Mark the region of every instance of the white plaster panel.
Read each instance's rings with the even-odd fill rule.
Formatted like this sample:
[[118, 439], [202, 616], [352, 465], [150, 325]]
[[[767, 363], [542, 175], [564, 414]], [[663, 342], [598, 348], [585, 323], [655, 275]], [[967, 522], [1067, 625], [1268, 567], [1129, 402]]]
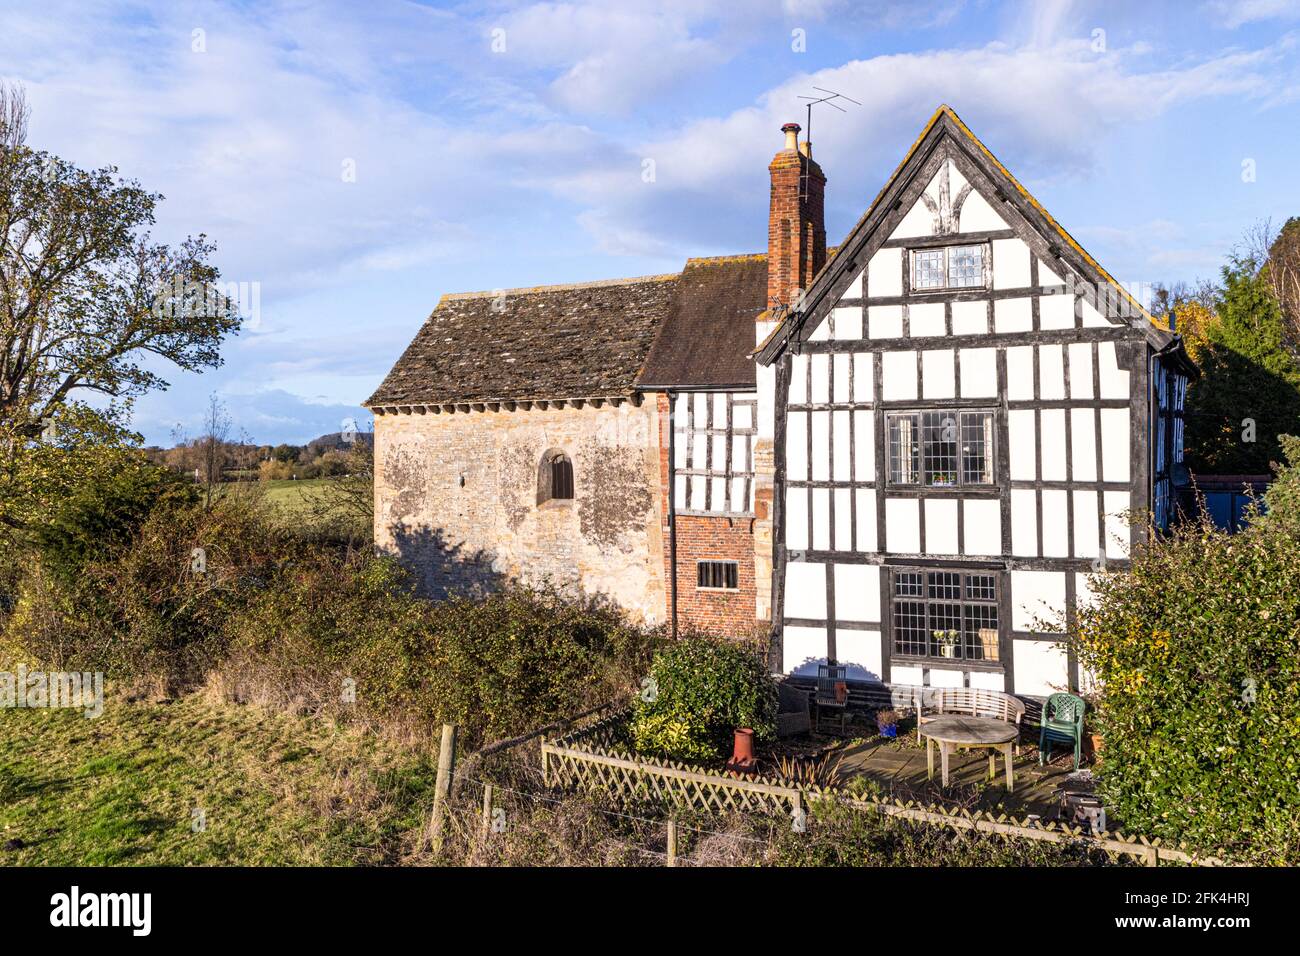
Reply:
[[958, 553], [958, 516], [957, 501], [950, 498], [928, 499], [924, 501], [926, 523], [925, 546], [926, 553], [950, 555]]
[[929, 676], [929, 687], [945, 687], [954, 688], [964, 686], [963, 672], [959, 670], [940, 669], [932, 667]]
[[1100, 412], [1102, 435], [1102, 473], [1104, 481], [1125, 482], [1130, 480], [1131, 445], [1130, 424], [1130, 410], [1126, 408], [1102, 408]]
[[837, 661], [849, 665], [847, 675], [850, 680], [861, 680], [882, 681], [882, 640], [880, 631], [836, 628]]
[[850, 382], [850, 369], [853, 357], [847, 353], [838, 353], [833, 356], [832, 367], [832, 401], [838, 403], [848, 403], [851, 399]]
[[1073, 502], [1074, 538], [1074, 557], [1093, 558], [1099, 555], [1100, 542], [1099, 533], [1099, 506], [1098, 494], [1095, 490], [1085, 489], [1077, 489], [1072, 492]]
[[854, 564], [836, 564], [834, 568], [836, 616], [838, 620], [861, 622], [880, 622], [880, 568], [874, 565]]
[[1086, 299], [1080, 297], [1080, 310], [1083, 327], [1112, 327], [1118, 324], [1108, 320]]
[[829, 433], [830, 423], [830, 413], [826, 411], [815, 411], [810, 413], [812, 435], [811, 444], [812, 453], [811, 470], [811, 476], [814, 481], [824, 481], [829, 479], [830, 457]]
[[1008, 401], [1029, 401], [1034, 399], [1033, 357], [1034, 346], [1015, 346], [1006, 349], [1007, 363], [1007, 383]]
[[826, 628], [818, 628], [785, 626], [782, 631], [783, 659], [783, 669], [785, 673], [813, 677], [817, 676], [817, 665], [826, 662], [828, 645]]
[[[1074, 297], [1062, 294], [1039, 296], [1040, 328], [1046, 330], [1055, 330], [1073, 328], [1075, 323]], [[1040, 283], [1042, 278], [1040, 274]]]
[[1065, 399], [1064, 368], [1064, 358], [1063, 347], [1058, 344], [1039, 346], [1040, 399], [1048, 401]]
[[971, 191], [961, 209], [959, 225], [962, 232], [979, 232], [1003, 229], [1007, 227], [1005, 220], [993, 209], [983, 195], [976, 190]]
[[970, 684], [972, 688], [1005, 692], [1005, 675], [999, 671], [972, 671], [970, 675]]
[[1013, 409], [1008, 412], [1008, 424], [1010, 479], [1018, 481], [1027, 481], [1036, 479], [1037, 473], [1035, 458], [1036, 453], [1035, 436], [1035, 412], [1031, 409]]
[[949, 348], [942, 350], [929, 350], [922, 352], [922, 385], [924, 399], [943, 399], [955, 397], [955, 352]]
[[787, 416], [786, 439], [786, 467], [788, 480], [799, 481], [807, 480], [807, 425], [808, 413], [801, 411], [788, 411]]
[[1065, 409], [1041, 409], [1039, 422], [1042, 458], [1040, 475], [1044, 481], [1061, 481], [1066, 480]]
[[855, 305], [847, 307], [838, 307], [833, 310], [834, 330], [834, 339], [840, 341], [861, 339], [863, 330], [862, 310], [860, 306]]
[[788, 488], [786, 495], [786, 548], [792, 550], [805, 550], [809, 547], [808, 526], [808, 488]]
[[997, 499], [980, 499], [970, 498], [963, 503], [964, 539], [964, 553], [968, 555], [982, 555], [997, 556], [1003, 553], [1001, 525], [1001, 502]]
[[925, 237], [933, 235], [933, 215], [928, 209], [923, 200], [918, 197], [907, 213], [891, 233], [890, 239]]
[[811, 381], [811, 400], [815, 403], [824, 403], [829, 402], [830, 354], [816, 354], [811, 357], [810, 367]]
[[882, 399], [887, 400], [915, 400], [917, 396], [917, 352], [912, 351], [881, 352], [882, 370]]
[[789, 388], [789, 399], [790, 403], [802, 404], [807, 402], [807, 380], [809, 359], [809, 355], [793, 355], [791, 365], [791, 374]]
[[874, 375], [871, 353], [853, 353], [853, 392], [852, 399], [856, 402], [869, 402], [873, 401]]
[[1069, 515], [1068, 491], [1060, 489], [1042, 489], [1043, 557], [1069, 557], [1068, 527]]
[[1055, 285], [1060, 285], [1065, 282], [1060, 275], [1050, 266], [1044, 261], [1039, 259], [1039, 283], [1044, 286]]
[[1037, 492], [1032, 489], [1012, 489], [1010, 493], [1012, 554], [1023, 557], [1038, 557], [1037, 536]]
[[868, 313], [868, 336], [872, 339], [884, 339], [899, 338], [903, 336], [903, 307], [898, 305], [869, 306]]
[[985, 334], [989, 331], [988, 310], [988, 303], [984, 301], [964, 301], [952, 303], [953, 335]]
[[910, 666], [891, 665], [891, 671], [889, 679], [890, 683], [897, 685], [920, 686], [923, 678], [923, 672], [920, 666]]
[[853, 541], [852, 537], [853, 529], [852, 491], [847, 487], [833, 490], [835, 507], [834, 522], [834, 550], [848, 552], [853, 550]]
[[1118, 364], [1115, 342], [1103, 342], [1098, 344], [1098, 355], [1101, 399], [1130, 399], [1130, 389], [1129, 372], [1120, 368]]
[[914, 303], [909, 306], [908, 311], [910, 335], [914, 337], [927, 337], [942, 336], [946, 334], [945, 308], [944, 303]]
[[1070, 412], [1071, 430], [1072, 478], [1077, 481], [1095, 481], [1097, 477], [1096, 446], [1096, 414], [1093, 408], [1072, 408]]
[[874, 467], [875, 463], [874, 452], [874, 428], [873, 413], [868, 410], [859, 410], [854, 412], [854, 471], [856, 480], [862, 482], [875, 480]]
[[890, 553], [920, 553], [919, 513], [919, 500], [914, 498], [887, 498], [885, 502], [886, 536], [885, 546]]
[[897, 247], [879, 249], [871, 258], [867, 272], [869, 297], [898, 296], [902, 295], [902, 249]]
[[1065, 572], [1014, 569], [1010, 573], [1012, 591], [1013, 629], [1019, 631], [1032, 631], [1037, 629], [1036, 620], [1050, 632], [1055, 632], [1059, 622], [1064, 622], [1065, 602]]
[[998, 239], [992, 242], [993, 289], [1021, 288], [1030, 286], [1030, 251], [1020, 238]]
[[859, 272], [850, 282], [841, 296], [841, 300], [847, 299], [851, 300], [860, 298], [862, 294], [862, 282], [865, 272]]
[[1034, 696], [1047, 696], [1054, 692], [1068, 690], [1068, 659], [1064, 643], [1052, 641], [1017, 640], [1013, 642], [1015, 693]]
[[960, 349], [960, 388], [962, 398], [997, 396], [997, 350], [993, 348]]
[[1127, 512], [1131, 509], [1130, 493], [1120, 491], [1106, 491], [1103, 495], [1103, 505], [1105, 509], [1105, 549], [1107, 557], [1123, 559], [1129, 556], [1131, 528], [1129, 526]]
[[826, 566], [820, 563], [798, 562], [786, 562], [785, 617], [819, 620], [826, 620]]
[[813, 488], [811, 492], [811, 506], [812, 510], [811, 547], [815, 550], [822, 551], [831, 549], [830, 532], [830, 505], [829, 489], [823, 488]]
[[856, 536], [857, 550], [861, 552], [875, 552], [877, 548], [876, 505], [876, 497], [874, 489], [855, 489], [856, 503], [857, 534]]
[[1092, 343], [1071, 343], [1068, 348], [1068, 355], [1070, 387], [1070, 397], [1074, 399], [1090, 399], [1094, 398], [1093, 376]]
[[1032, 306], [1030, 298], [1014, 298], [1010, 299], [999, 299], [994, 302], [994, 329], [996, 333], [1003, 333], [1026, 332], [1032, 330]]
[[833, 417], [834, 458], [832, 476], [832, 480], [848, 482], [851, 478], [851, 413], [847, 410], [834, 410]]

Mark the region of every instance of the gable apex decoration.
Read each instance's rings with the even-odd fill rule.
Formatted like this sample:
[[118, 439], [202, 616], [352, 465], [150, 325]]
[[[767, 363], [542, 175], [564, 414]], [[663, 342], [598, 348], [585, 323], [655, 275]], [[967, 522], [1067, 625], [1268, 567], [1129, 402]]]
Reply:
[[[1166, 348], [1176, 336], [1156, 319], [1075, 240], [974, 134], [946, 103], [938, 108], [858, 222], [816, 276], [797, 306], [777, 309], [770, 316], [776, 324], [754, 353], [757, 363], [769, 366], [794, 342], [806, 340], [885, 239], [898, 223], [892, 221], [906, 214], [912, 202], [920, 201], [933, 217], [936, 237], [956, 236], [961, 209], [974, 187], [972, 177], [985, 180], [989, 200], [1000, 200], [999, 216], [1013, 222], [1032, 251], [1063, 275], [1075, 275], [1082, 279], [1082, 295], [1105, 315], [1113, 311], [1105, 303], [1117, 303], [1122, 310], [1141, 320], [1141, 325], [1156, 348]], [[953, 195], [949, 181], [949, 161], [960, 170], [967, 166], [966, 182]], [[932, 178], [938, 182], [938, 197], [931, 196], [926, 189]]]

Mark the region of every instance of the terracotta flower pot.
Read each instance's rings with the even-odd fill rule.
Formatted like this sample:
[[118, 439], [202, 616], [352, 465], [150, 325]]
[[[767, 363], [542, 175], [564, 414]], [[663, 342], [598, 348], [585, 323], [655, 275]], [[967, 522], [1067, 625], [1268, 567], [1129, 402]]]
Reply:
[[1103, 747], [1103, 740], [1102, 735], [1095, 733], [1086, 733], [1084, 739], [1085, 749], [1087, 757], [1094, 762], [1099, 760]]
[[726, 764], [726, 769], [732, 772], [744, 774], [754, 773], [756, 768], [756, 760], [754, 755], [753, 730], [749, 728], [737, 728], [734, 733], [733, 754]]

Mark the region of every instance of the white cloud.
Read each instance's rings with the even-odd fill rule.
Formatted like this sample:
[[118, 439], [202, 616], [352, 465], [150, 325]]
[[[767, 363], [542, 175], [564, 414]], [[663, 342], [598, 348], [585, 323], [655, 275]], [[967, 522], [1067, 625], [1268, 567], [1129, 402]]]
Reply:
[[1300, 19], [1300, 0], [1212, 0], [1205, 6], [1226, 28], [1233, 29], [1251, 23], [1277, 19]]

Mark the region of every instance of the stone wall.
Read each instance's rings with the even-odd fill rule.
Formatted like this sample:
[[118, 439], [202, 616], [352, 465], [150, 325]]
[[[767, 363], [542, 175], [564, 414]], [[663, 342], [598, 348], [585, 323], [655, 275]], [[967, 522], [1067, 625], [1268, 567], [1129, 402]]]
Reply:
[[[382, 414], [375, 418], [375, 537], [379, 548], [398, 555], [415, 572], [422, 592], [437, 598], [452, 592], [482, 592], [511, 579], [535, 584], [544, 580], [611, 598], [636, 617], [656, 624], [666, 617], [661, 509], [658, 413], [653, 400], [638, 406], [630, 404], [493, 411]], [[573, 462], [575, 499], [537, 503], [539, 467], [545, 452], [559, 449]]]

